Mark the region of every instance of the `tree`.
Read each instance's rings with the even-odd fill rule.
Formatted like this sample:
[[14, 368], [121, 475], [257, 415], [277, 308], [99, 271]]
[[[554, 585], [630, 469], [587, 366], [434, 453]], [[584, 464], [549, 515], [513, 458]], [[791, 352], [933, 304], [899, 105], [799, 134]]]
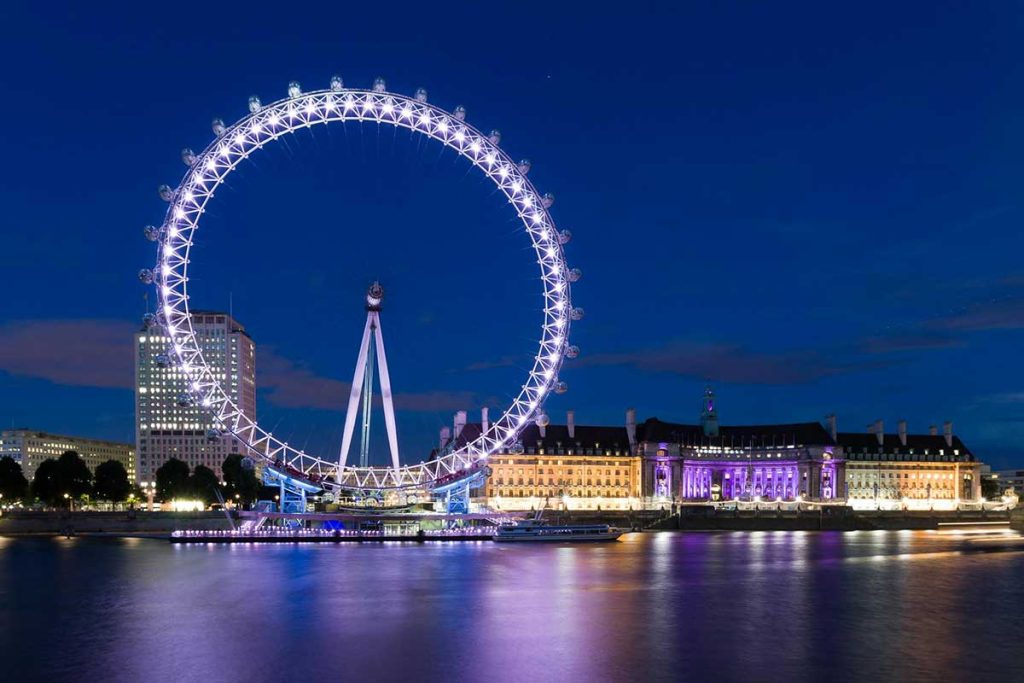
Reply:
[[157, 497], [163, 501], [168, 501], [180, 496], [188, 495], [189, 473], [189, 468], [186, 463], [176, 458], [170, 458], [156, 471], [156, 485]]
[[31, 492], [34, 498], [42, 501], [51, 506], [55, 506], [62, 502], [62, 493], [60, 489], [58, 470], [58, 460], [49, 457], [37, 466], [31, 486]]
[[1002, 494], [1002, 486], [997, 475], [981, 476], [981, 495], [988, 500], [994, 500], [1000, 498]]
[[246, 505], [251, 504], [257, 500], [259, 495], [261, 486], [252, 467], [246, 467], [244, 457], [239, 454], [230, 454], [224, 460], [221, 468], [225, 483], [226, 497], [233, 500], [237, 493], [239, 503]]
[[202, 500], [209, 505], [218, 501], [216, 491], [220, 484], [219, 480], [213, 470], [203, 465], [197, 465], [194, 470], [192, 475], [189, 480], [189, 488], [192, 495], [196, 498]]
[[32, 495], [52, 506], [63, 504], [65, 494], [75, 500], [92, 492], [92, 474], [85, 463], [75, 451], [67, 451], [57, 459], [46, 459], [37, 467], [32, 484]]
[[58, 460], [58, 473], [59, 481], [64, 493], [68, 493], [73, 499], [88, 495], [92, 492], [92, 485], [93, 475], [84, 461], [75, 451], [65, 451]]
[[127, 499], [132, 490], [128, 475], [122, 463], [116, 460], [109, 460], [97, 466], [95, 473], [94, 494], [96, 498], [113, 502], [120, 502]]
[[28, 482], [23, 473], [21, 465], [9, 456], [4, 456], [0, 461], [0, 493], [5, 501], [11, 502], [22, 499], [26, 496], [28, 488]]
[[73, 451], [66, 451], [57, 461], [57, 472], [63, 493], [68, 494], [74, 499], [81, 498], [92, 493], [92, 472], [79, 455]]

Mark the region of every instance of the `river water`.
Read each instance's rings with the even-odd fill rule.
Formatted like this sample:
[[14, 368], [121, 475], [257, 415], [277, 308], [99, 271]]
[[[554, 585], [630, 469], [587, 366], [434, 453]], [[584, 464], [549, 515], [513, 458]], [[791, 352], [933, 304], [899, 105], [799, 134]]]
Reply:
[[483, 681], [830, 680], [1024, 680], [1024, 552], [978, 552], [957, 539], [930, 532], [633, 533], [611, 544], [547, 546], [490, 543], [184, 546], [151, 539], [0, 539], [0, 680], [150, 681], [433, 680]]

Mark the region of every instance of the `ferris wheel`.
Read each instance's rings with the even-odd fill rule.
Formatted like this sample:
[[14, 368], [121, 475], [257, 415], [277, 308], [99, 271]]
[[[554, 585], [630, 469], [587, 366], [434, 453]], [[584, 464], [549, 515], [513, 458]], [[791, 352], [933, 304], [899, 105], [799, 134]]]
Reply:
[[[460, 106], [449, 112], [429, 103], [425, 89], [418, 89], [412, 97], [389, 92], [383, 79], [377, 78], [371, 89], [349, 88], [335, 75], [327, 89], [304, 92], [296, 81], [289, 84], [286, 98], [265, 106], [257, 96], [249, 97], [249, 113], [230, 126], [216, 118], [211, 125], [215, 137], [200, 154], [184, 148], [180, 156], [188, 169], [177, 188], [162, 185], [157, 192], [169, 205], [162, 226], [147, 226], [145, 236], [158, 244], [156, 267], [140, 271], [139, 279], [156, 287], [158, 303], [156, 314], [148, 314], [146, 324], [162, 328], [170, 341], [166, 357], [186, 379], [188, 390], [181, 402], [200, 407], [214, 417], [213, 437], [230, 433], [254, 457], [283, 467], [326, 489], [392, 490], [446, 483], [481, 471], [491, 454], [517, 448], [520, 432], [533, 421], [543, 426], [549, 422], [542, 406], [551, 392], [563, 393], [568, 387], [558, 376], [564, 360], [577, 357], [579, 349], [569, 343], [570, 324], [583, 318], [583, 311], [571, 304], [571, 285], [580, 278], [580, 270], [568, 268], [563, 247], [572, 237], [567, 230], [558, 231], [549, 211], [554, 199], [551, 194], [540, 194], [529, 179], [530, 161], [514, 161], [500, 146], [501, 134], [495, 129], [487, 135], [466, 121], [466, 110]], [[223, 387], [205, 360], [191, 320], [187, 285], [189, 257], [201, 219], [224, 180], [256, 151], [301, 128], [346, 121], [401, 127], [436, 140], [465, 158], [501, 191], [515, 210], [535, 252], [543, 290], [539, 344], [532, 367], [515, 399], [479, 437], [431, 460], [415, 465], [354, 467], [298, 449], [274, 436], [244, 414]]]

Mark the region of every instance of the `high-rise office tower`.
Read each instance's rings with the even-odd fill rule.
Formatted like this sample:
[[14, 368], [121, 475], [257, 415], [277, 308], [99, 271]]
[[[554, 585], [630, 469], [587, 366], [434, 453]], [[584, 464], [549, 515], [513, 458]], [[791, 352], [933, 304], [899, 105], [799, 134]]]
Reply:
[[[221, 476], [221, 465], [228, 454], [245, 452], [232, 435], [211, 436], [208, 432], [215, 426], [212, 416], [196, 405], [185, 405], [178, 398], [187, 393], [186, 377], [173, 362], [167, 362], [169, 339], [158, 326], [138, 331], [135, 335], [136, 425], [137, 478], [140, 483], [154, 482], [157, 468], [172, 457], [182, 460], [190, 466], [205, 465]], [[255, 345], [243, 327], [225, 312], [192, 311], [192, 324], [206, 364], [216, 375], [225, 391], [245, 415], [254, 420], [256, 399], [255, 376]]]

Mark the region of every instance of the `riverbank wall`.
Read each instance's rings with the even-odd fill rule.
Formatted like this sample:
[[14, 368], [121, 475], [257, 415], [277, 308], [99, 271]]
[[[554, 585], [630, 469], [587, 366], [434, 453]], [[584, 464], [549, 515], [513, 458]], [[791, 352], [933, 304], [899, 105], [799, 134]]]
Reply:
[[[595, 511], [549, 512], [544, 515], [544, 521], [551, 524], [608, 524], [626, 529], [704, 531], [834, 530], [839, 531], [872, 530], [935, 530], [942, 523], [987, 522], [1009, 522], [1012, 528], [1024, 533], [1024, 508], [1010, 512], [978, 511], [943, 512], [923, 511], [892, 512], [888, 511], [859, 512], [846, 508], [833, 508], [822, 511], [732, 510], [715, 510], [708, 507], [684, 508], [673, 514], [663, 511]], [[175, 531], [194, 530], [229, 530], [232, 526], [223, 512], [179, 512], [9, 511], [0, 518], [0, 536], [15, 536], [89, 534], [168, 536]]]
[[232, 526], [223, 512], [159, 512], [127, 511], [108, 512], [104, 511], [39, 511], [18, 510], [6, 512], [0, 519], [0, 536], [53, 535], [100, 534], [123, 535], [169, 535], [174, 531], [191, 529], [208, 530], [227, 530]]
[[684, 509], [676, 514], [663, 518], [652, 524], [647, 528], [659, 530], [721, 531], [742, 530], [824, 530], [847, 531], [870, 530], [936, 530], [944, 523], [1011, 522], [1011, 514], [1003, 511], [956, 511], [950, 512], [928, 511], [857, 511], [847, 508], [829, 508], [822, 510], [785, 511], [769, 510], [713, 510], [709, 508]]
[[1010, 526], [1016, 531], [1024, 533], [1024, 507], [1018, 507], [1010, 512]]

